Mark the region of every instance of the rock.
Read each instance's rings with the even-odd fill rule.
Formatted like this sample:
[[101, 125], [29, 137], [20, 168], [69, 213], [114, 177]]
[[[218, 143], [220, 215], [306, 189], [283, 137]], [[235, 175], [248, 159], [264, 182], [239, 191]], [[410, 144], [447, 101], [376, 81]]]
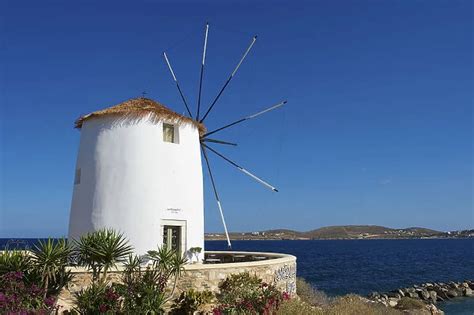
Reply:
[[398, 289], [397, 291], [400, 295], [402, 297], [406, 296], [404, 295], [406, 294], [402, 291], [404, 290]]
[[425, 300], [425, 301], [430, 299], [430, 295], [428, 291], [425, 289], [418, 291], [418, 293], [419, 297], [423, 300]]
[[443, 288], [435, 287], [434, 291], [437, 293], [437, 297], [442, 299], [445, 300], [449, 299], [449, 296], [447, 294], [447, 290]]
[[404, 296], [407, 296], [411, 298], [418, 299], [419, 299], [419, 296], [417, 292], [416, 291], [414, 292], [410, 292], [410, 291]]
[[443, 311], [439, 309], [433, 304], [429, 304], [427, 307], [431, 313], [431, 314], [436, 315], [444, 315], [444, 311]]
[[465, 288], [463, 290], [463, 295], [469, 297], [473, 297], [474, 295], [474, 294], [473, 290], [469, 287]]
[[398, 299], [396, 298], [389, 298], [388, 301], [388, 305], [391, 307], [395, 307], [398, 303]]
[[380, 294], [379, 293], [374, 291], [375, 292], [372, 292], [367, 296], [371, 299], [375, 299], [380, 298]]
[[387, 293], [387, 294], [389, 298], [393, 298], [400, 299], [401, 297], [401, 296], [398, 291], [391, 291]]
[[446, 295], [450, 298], [454, 298], [459, 296], [458, 292], [456, 291], [458, 290], [450, 289], [446, 292]]
[[435, 304], [438, 298], [437, 295], [438, 294], [434, 291], [429, 291], [429, 293], [431, 301], [433, 301]]

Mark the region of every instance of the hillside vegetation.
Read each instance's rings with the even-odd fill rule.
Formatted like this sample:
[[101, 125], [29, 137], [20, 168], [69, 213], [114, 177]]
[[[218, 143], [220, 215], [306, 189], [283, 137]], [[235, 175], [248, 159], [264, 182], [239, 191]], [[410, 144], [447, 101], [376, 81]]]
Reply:
[[[230, 233], [230, 237], [235, 240], [260, 239], [288, 239], [292, 240], [299, 239], [382, 239], [399, 239], [422, 238], [454, 238], [452, 237], [463, 238], [474, 237], [474, 230], [470, 230], [449, 232], [443, 232], [420, 227], [412, 227], [400, 229], [390, 228], [382, 226], [372, 225], [349, 225], [345, 226], [332, 226], [324, 227], [304, 232], [287, 229], [279, 229], [260, 231], [237, 233]], [[206, 239], [211, 240], [217, 240], [224, 239], [225, 235], [221, 233], [206, 233]]]

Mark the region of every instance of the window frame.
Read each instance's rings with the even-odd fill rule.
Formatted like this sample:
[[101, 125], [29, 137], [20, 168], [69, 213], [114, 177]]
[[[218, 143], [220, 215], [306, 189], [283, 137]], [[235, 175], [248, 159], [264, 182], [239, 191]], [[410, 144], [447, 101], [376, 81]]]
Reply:
[[185, 220], [176, 220], [162, 219], [160, 225], [160, 239], [161, 237], [162, 246], [165, 246], [164, 241], [164, 236], [165, 226], [171, 226], [180, 227], [180, 237], [179, 252], [182, 256], [187, 250], [187, 221]]
[[[167, 122], [163, 122], [162, 125], [162, 136], [163, 142], [177, 144], [179, 144], [179, 126], [176, 124]], [[168, 128], [172, 129], [172, 141], [170, 141], [166, 140], [165, 135], [165, 129]]]

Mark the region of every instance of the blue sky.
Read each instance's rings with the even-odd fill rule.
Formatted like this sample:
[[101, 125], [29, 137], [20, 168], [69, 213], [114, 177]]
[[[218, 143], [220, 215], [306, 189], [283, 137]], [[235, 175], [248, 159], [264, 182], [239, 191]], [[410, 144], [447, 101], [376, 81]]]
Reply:
[[[259, 1], [229, 2], [118, 2], [10, 1], [2, 1], [0, 73], [1, 134], [0, 203], [0, 237], [60, 236], [66, 234], [76, 158], [80, 134], [72, 125], [77, 116], [141, 95], [142, 91], [180, 113], [184, 110], [161, 55], [163, 50], [167, 50], [186, 95], [192, 104], [196, 103], [204, 22], [211, 23], [202, 103], [209, 105], [255, 33], [259, 35], [256, 45], [206, 122], [210, 130], [286, 98], [289, 106], [219, 134], [221, 139], [239, 142], [238, 148], [220, 148], [223, 152], [279, 188], [280, 193], [272, 193], [220, 160], [211, 159], [230, 231], [288, 228], [307, 230], [327, 225], [376, 224], [394, 227], [421, 226], [444, 230], [473, 228], [473, 48], [473, 10], [471, 1], [302, 1], [268, 2]], [[222, 231], [217, 209], [206, 175], [206, 231]]]

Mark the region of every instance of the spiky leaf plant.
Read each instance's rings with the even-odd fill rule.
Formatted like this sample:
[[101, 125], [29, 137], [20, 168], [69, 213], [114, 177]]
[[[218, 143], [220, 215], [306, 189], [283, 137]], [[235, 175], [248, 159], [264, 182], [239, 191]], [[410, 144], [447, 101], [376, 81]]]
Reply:
[[74, 241], [79, 264], [91, 269], [93, 273], [93, 281], [105, 282], [107, 276], [107, 272], [112, 268], [116, 266], [116, 264], [125, 260], [127, 256], [131, 254], [133, 249], [129, 244], [128, 241], [123, 234], [111, 229], [103, 229], [83, 235], [79, 240]]
[[70, 271], [66, 271], [66, 267], [68, 264], [68, 260], [72, 250], [65, 239], [54, 240], [50, 238], [47, 240], [39, 240], [38, 244], [36, 244], [32, 251], [32, 260], [35, 267], [40, 273], [44, 290], [44, 299], [46, 295], [58, 291], [71, 280], [72, 277]]

